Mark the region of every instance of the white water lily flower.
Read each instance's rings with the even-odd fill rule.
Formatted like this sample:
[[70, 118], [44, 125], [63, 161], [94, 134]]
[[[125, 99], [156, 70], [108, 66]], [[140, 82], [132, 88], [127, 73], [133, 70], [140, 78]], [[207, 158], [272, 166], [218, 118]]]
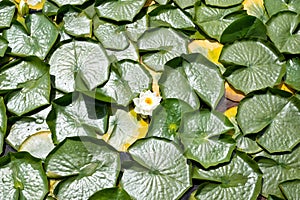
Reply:
[[133, 101], [136, 107], [134, 109], [135, 112], [139, 114], [146, 115], [152, 115], [152, 111], [160, 104], [161, 99], [162, 98], [155, 93], [154, 93], [148, 90], [149, 91], [143, 92], [141, 92], [139, 98], [134, 98]]

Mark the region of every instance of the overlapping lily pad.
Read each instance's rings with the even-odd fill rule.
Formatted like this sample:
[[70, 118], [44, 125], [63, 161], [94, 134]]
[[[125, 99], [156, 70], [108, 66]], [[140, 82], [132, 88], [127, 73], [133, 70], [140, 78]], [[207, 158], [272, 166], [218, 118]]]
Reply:
[[67, 33], [74, 36], [91, 36], [92, 32], [92, 20], [88, 18], [88, 17], [84, 12], [80, 13], [72, 11], [65, 14], [63, 20], [64, 24], [64, 28], [66, 32]]
[[132, 199], [127, 193], [124, 189], [117, 187], [113, 187], [115, 188], [110, 188], [104, 189], [99, 191], [89, 198], [89, 200], [113, 200], [111, 199], [118, 200], [130, 200]]
[[285, 83], [296, 90], [300, 91], [300, 58], [294, 58], [290, 60], [289, 60], [287, 64], [286, 71], [286, 78]]
[[0, 99], [0, 152], [1, 154], [4, 146], [4, 139], [6, 134], [7, 122], [6, 109], [3, 98], [1, 96]]
[[6, 1], [1, 1], [0, 4], [0, 29], [9, 27], [13, 18], [15, 11], [15, 6], [12, 2]]

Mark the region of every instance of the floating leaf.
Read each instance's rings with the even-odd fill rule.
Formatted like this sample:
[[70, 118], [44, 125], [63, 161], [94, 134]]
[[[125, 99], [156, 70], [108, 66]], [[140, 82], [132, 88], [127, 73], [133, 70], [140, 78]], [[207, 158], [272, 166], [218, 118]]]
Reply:
[[165, 99], [153, 112], [152, 117], [149, 129], [147, 135], [149, 137], [154, 136], [168, 139], [177, 141], [179, 138], [177, 132], [180, 126], [183, 113], [188, 112], [193, 110], [188, 104], [184, 102], [177, 99]]
[[279, 186], [283, 193], [286, 198], [289, 199], [293, 200], [300, 199], [300, 179], [295, 179], [297, 180], [286, 181], [282, 183], [279, 184]]
[[223, 32], [231, 23], [237, 19], [239, 19], [239, 15], [234, 15], [232, 14], [238, 11], [241, 10], [242, 6], [240, 5], [225, 9], [226, 8], [210, 7], [206, 6], [203, 4], [199, 5], [201, 6], [196, 7], [196, 23], [207, 35], [220, 41], [220, 38]]
[[126, 24], [125, 26], [128, 38], [136, 43], [139, 38], [148, 28], [148, 23], [149, 25], [148, 19], [148, 15], [145, 15], [145, 16], [139, 19], [138, 19], [132, 23]]
[[121, 181], [121, 185], [133, 199], [155, 200], [168, 199], [178, 199], [191, 185], [189, 166], [186, 164], [187, 160], [182, 154], [178, 147], [172, 143], [164, 140], [149, 138], [150, 139], [140, 140], [130, 147], [129, 152], [137, 164], [125, 169]]
[[8, 29], [3, 32], [3, 37], [8, 41], [8, 45], [11, 49], [11, 53], [17, 56], [26, 56], [33, 55], [38, 57], [43, 60], [47, 55], [51, 48], [54, 44], [58, 36], [58, 31], [55, 25], [45, 16], [41, 14], [30, 14], [26, 20], [26, 25], [25, 29], [20, 23], [15, 23]]
[[261, 21], [265, 23], [269, 18], [269, 17], [266, 11], [264, 4], [264, 0], [244, 0], [243, 2], [244, 10], [246, 10], [248, 15], [254, 16], [261, 20]]
[[106, 133], [108, 116], [107, 111], [107, 107], [105, 104], [101, 104], [93, 99], [79, 95], [74, 94], [74, 97], [71, 93], [70, 97], [63, 97], [59, 100], [64, 101], [66, 100], [63, 98], [69, 98], [68, 101], [72, 98], [70, 104], [65, 106], [54, 102], [52, 111], [47, 118], [47, 122], [51, 130], [54, 135], [54, 142], [57, 143], [63, 141], [66, 137], [81, 136], [90, 136], [95, 137], [99, 134], [103, 134]]
[[214, 112], [210, 112], [205, 110], [206, 111], [198, 111], [190, 113], [185, 114], [182, 119], [182, 124], [179, 130], [181, 140], [185, 148], [185, 154], [188, 158], [196, 161], [206, 168], [217, 165], [221, 163], [228, 162], [235, 147], [234, 141], [229, 137], [224, 134], [233, 128], [230, 123], [225, 117], [218, 113]]
[[107, 81], [109, 74], [109, 68], [110, 62], [107, 56], [105, 51], [100, 44], [90, 42], [80, 41], [75, 41], [68, 43], [64, 44], [57, 49], [55, 51], [52, 55], [49, 62], [50, 66], [50, 74], [55, 76], [55, 87], [60, 90], [64, 92], [72, 92], [76, 90], [76, 85], [83, 81], [86, 86], [88, 90], [91, 90]]
[[285, 83], [287, 84], [294, 89], [298, 90], [299, 92], [300, 88], [300, 58], [296, 58], [298, 57], [291, 59], [287, 62], [286, 72], [287, 70]]
[[224, 7], [228, 7], [233, 6], [239, 4], [243, 2], [243, 0], [205, 0], [205, 3], [208, 5], [213, 6]]
[[260, 192], [261, 188], [262, 177], [259, 171], [257, 164], [250, 159], [247, 155], [237, 152], [229, 164], [214, 169], [208, 170], [199, 169], [195, 170], [193, 178], [203, 180], [207, 180], [211, 182], [206, 182], [200, 185], [194, 197], [196, 200], [211, 199], [217, 200], [230, 199], [256, 200]]
[[132, 145], [137, 139], [143, 138], [146, 136], [148, 128], [148, 124], [142, 119], [138, 120], [136, 114], [132, 112], [134, 111], [128, 112], [126, 111], [121, 109], [117, 109], [114, 114], [113, 116], [110, 116], [109, 123], [109, 127], [108, 131], [103, 137], [106, 141], [109, 144], [119, 151], [127, 151], [128, 147]]
[[270, 152], [274, 152], [291, 151], [300, 141], [299, 131], [300, 129], [300, 125], [297, 120], [300, 120], [299, 110], [300, 112], [300, 102], [298, 98], [292, 97], [288, 98], [280, 95], [276, 95], [269, 92], [265, 94], [258, 94], [248, 98], [244, 99], [239, 106], [237, 120], [241, 129], [244, 134], [248, 134], [257, 133], [262, 131], [262, 136], [258, 139], [258, 143], [265, 148]]
[[95, 140], [84, 137], [78, 138], [76, 137], [67, 139], [55, 148], [46, 159], [45, 163], [46, 173], [49, 178], [66, 178], [57, 185], [54, 192], [56, 197], [59, 199], [74, 199], [85, 200], [101, 189], [113, 187], [116, 185], [117, 179], [120, 169], [120, 158], [118, 152], [117, 152], [107, 145], [101, 140]]
[[150, 27], [157, 27], [161, 26], [170, 27], [177, 28], [175, 29], [195, 30], [195, 26], [191, 19], [182, 11], [179, 9], [175, 7], [165, 6], [160, 6], [153, 10], [149, 13], [150, 19]]
[[182, 65], [185, 73], [190, 85], [196, 92], [200, 97], [205, 102], [214, 109], [218, 104], [220, 100], [224, 94], [224, 81], [218, 67], [204, 57], [200, 54], [190, 54], [192, 55], [183, 56], [184, 60]]
[[132, 200], [132, 199], [127, 193], [124, 189], [117, 187], [113, 187], [115, 188], [109, 188], [101, 190], [97, 192], [88, 199], [90, 200]]
[[[241, 41], [224, 47], [222, 53], [220, 57], [220, 61], [225, 64], [229, 66], [229, 71], [233, 71], [227, 78], [228, 81], [234, 88], [247, 94], [253, 91], [266, 88], [268, 87], [272, 87], [280, 83], [285, 71], [284, 63], [280, 62], [279, 57], [275, 52], [263, 43], [258, 41]], [[231, 67], [237, 68], [232, 70]]]
[[296, 179], [300, 179], [300, 171], [299, 167], [300, 163], [300, 148], [295, 148], [291, 153], [287, 153], [276, 155], [271, 155], [265, 152], [258, 154], [255, 159], [259, 165], [260, 169], [263, 173], [263, 178], [264, 180], [262, 190], [262, 195], [266, 197], [270, 195], [276, 196], [280, 198], [284, 198], [278, 186], [278, 184], [284, 181]]
[[156, 29], [152, 29], [146, 32], [139, 38], [138, 42], [138, 46], [140, 51], [152, 52], [154, 51], [156, 53], [147, 53], [142, 57], [143, 63], [155, 71], [163, 71], [165, 64], [172, 59], [183, 54], [187, 54], [187, 40], [179, 33], [174, 30], [165, 28], [158, 28]]
[[42, 165], [41, 161], [31, 156], [27, 153], [15, 153], [1, 158], [0, 163], [0, 173], [1, 177], [0, 184], [0, 199], [10, 200], [23, 199], [40, 200], [44, 198], [48, 192], [48, 183], [47, 178]]
[[88, 18], [88, 17], [84, 12], [80, 13], [78, 13], [73, 11], [71, 12], [65, 13], [63, 19], [64, 25], [63, 25], [66, 32], [67, 33], [73, 36], [91, 36], [92, 32], [92, 20]]
[[184, 74], [183, 70], [177, 69], [173, 69], [167, 66], [166, 66], [164, 71], [159, 81], [159, 85], [162, 95], [163, 99], [172, 98], [181, 100], [185, 102], [191, 106], [194, 110], [198, 109], [200, 107], [200, 103], [198, 98], [192, 87], [190, 86], [188, 81]]
[[68, 5], [81, 5], [89, 0], [53, 0], [53, 2], [54, 2], [61, 7], [61, 6]]
[[14, 4], [10, 2], [6, 1], [1, 1], [0, 4], [0, 29], [10, 27], [11, 23], [12, 20], [15, 12], [15, 8], [16, 8]]
[[95, 8], [99, 16], [104, 18], [111, 19], [117, 21], [133, 21], [134, 17], [138, 14], [145, 4], [147, 0], [138, 0], [140, 1], [132, 0], [110, 0], [108, 1], [102, 1], [99, 6], [98, 4]]
[[7, 123], [6, 108], [4, 102], [3, 97], [0, 97], [0, 153], [1, 155], [3, 150], [4, 144], [4, 140], [6, 133]]
[[7, 107], [8, 111], [20, 116], [40, 107], [49, 104], [50, 92], [50, 77], [47, 65], [38, 59], [34, 58], [30, 59], [27, 61], [18, 61], [12, 64], [0, 71], [0, 90], [17, 90], [12, 92], [7, 95]]
[[107, 53], [111, 58], [116, 60], [117, 61], [128, 60], [137, 61], [139, 60], [139, 56], [137, 47], [136, 46], [133, 42], [129, 41], [129, 45], [126, 49], [122, 50], [111, 50], [107, 49]]
[[0, 57], [3, 57], [4, 56], [8, 46], [8, 42], [4, 39], [1, 37], [0, 38]]
[[274, 16], [268, 21], [267, 25], [267, 29], [268, 35], [275, 45], [280, 51], [280, 52], [294, 54], [299, 54], [300, 52], [300, 30], [298, 27], [300, 21], [299, 14], [292, 12], [287, 11], [285, 12], [281, 12]]
[[266, 8], [269, 15], [270, 16], [272, 16], [282, 11], [293, 11], [299, 13], [300, 13], [300, 2], [297, 0], [287, 0], [289, 1], [284, 0], [280, 0], [276, 1], [272, 0], [264, 0], [264, 3]]
[[197, 1], [198, 3], [198, 0], [174, 0], [175, 3], [182, 9], [193, 6]]

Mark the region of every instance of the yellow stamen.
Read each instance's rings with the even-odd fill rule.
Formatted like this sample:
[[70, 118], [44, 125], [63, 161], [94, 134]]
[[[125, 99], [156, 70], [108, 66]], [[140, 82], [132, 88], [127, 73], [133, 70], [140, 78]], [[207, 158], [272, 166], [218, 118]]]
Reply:
[[149, 104], [150, 106], [153, 102], [152, 99], [148, 97], [145, 99], [145, 103]]

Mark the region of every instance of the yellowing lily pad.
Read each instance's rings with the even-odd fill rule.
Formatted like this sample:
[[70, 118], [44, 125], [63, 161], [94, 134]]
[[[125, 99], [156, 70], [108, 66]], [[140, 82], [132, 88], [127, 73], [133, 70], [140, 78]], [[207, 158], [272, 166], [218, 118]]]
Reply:
[[226, 82], [225, 83], [225, 88], [226, 92], [225, 93], [225, 97], [233, 101], [238, 102], [242, 100], [245, 96], [242, 92], [236, 90], [230, 85]]

